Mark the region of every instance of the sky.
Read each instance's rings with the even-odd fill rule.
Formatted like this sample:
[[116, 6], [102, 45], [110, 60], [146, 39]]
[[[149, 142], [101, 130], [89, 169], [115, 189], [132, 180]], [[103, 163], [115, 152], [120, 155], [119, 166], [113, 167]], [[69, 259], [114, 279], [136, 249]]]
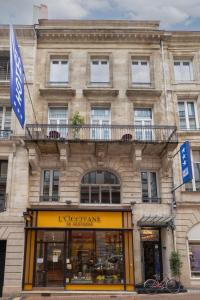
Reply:
[[161, 22], [160, 27], [167, 30], [200, 30], [200, 0], [0, 0], [0, 24], [32, 24], [33, 5], [47, 4], [48, 8], [48, 19], [107, 19], [152, 20], [158, 20]]

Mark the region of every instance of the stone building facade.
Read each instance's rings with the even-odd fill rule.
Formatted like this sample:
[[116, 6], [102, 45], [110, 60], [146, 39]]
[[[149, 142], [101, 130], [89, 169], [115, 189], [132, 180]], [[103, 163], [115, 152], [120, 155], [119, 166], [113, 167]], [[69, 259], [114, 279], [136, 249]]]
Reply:
[[[183, 262], [182, 281], [187, 288], [197, 288], [200, 283], [199, 249], [200, 245], [199, 227], [200, 222], [199, 207], [199, 128], [198, 124], [200, 71], [199, 61], [200, 49], [200, 32], [170, 32], [159, 29], [159, 23], [152, 21], [78, 21], [40, 20], [31, 36], [23, 35], [23, 39], [19, 41], [25, 66], [30, 77], [29, 81], [36, 117], [27, 103], [26, 131], [22, 132], [15, 124], [12, 136], [1, 143], [2, 160], [9, 156], [7, 183], [9, 197], [7, 209], [0, 216], [1, 232], [0, 240], [7, 240], [3, 294], [14, 291], [56, 289], [67, 290], [95, 290], [134, 291], [135, 285], [156, 274], [170, 276], [169, 257], [173, 249], [179, 250]], [[193, 157], [195, 178], [192, 183], [184, 186], [172, 193], [172, 189], [181, 184], [180, 162], [177, 153], [181, 142], [190, 140]], [[16, 255], [16, 269], [8, 259]], [[5, 88], [6, 95], [1, 98], [10, 98]], [[5, 46], [8, 41], [5, 34]]]

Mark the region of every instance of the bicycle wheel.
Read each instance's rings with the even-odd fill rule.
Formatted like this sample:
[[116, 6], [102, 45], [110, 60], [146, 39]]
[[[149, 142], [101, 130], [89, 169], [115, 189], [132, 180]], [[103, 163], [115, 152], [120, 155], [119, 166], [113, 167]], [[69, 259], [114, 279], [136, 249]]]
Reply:
[[144, 287], [147, 293], [155, 293], [155, 289], [156, 287], [157, 281], [153, 279], [149, 279], [145, 281], [147, 282], [144, 283]]
[[167, 290], [171, 293], [178, 293], [180, 290], [180, 282], [179, 282], [174, 279], [171, 279], [167, 281], [166, 286]]

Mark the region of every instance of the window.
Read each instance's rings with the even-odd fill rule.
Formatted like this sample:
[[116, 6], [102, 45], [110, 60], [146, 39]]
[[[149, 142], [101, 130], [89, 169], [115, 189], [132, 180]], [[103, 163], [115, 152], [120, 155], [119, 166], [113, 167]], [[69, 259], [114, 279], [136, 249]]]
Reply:
[[193, 80], [193, 74], [192, 65], [192, 61], [190, 60], [175, 60], [174, 62], [174, 66], [175, 80], [178, 81], [189, 81]]
[[157, 177], [156, 172], [153, 172], [149, 171], [147, 172], [141, 172], [142, 191], [142, 196], [143, 202], [152, 203], [158, 203], [159, 201], [158, 194], [157, 181]]
[[150, 74], [149, 61], [147, 60], [132, 60], [132, 83], [135, 84], [150, 84]]
[[55, 83], [59, 84], [68, 83], [69, 79], [68, 76], [69, 78], [68, 72], [69, 74], [68, 65], [68, 60], [64, 59], [65, 60], [57, 59], [52, 59], [50, 63], [50, 81], [51, 83]]
[[194, 150], [192, 152], [192, 157], [193, 165], [192, 163], [193, 171], [193, 178], [192, 182], [186, 184], [185, 187], [187, 191], [200, 191], [200, 151]]
[[91, 83], [109, 83], [110, 81], [109, 63], [109, 59], [108, 58], [105, 58], [101, 59], [91, 59], [90, 72], [90, 79]]
[[59, 195], [59, 171], [55, 170], [44, 170], [43, 173], [42, 187], [42, 191], [41, 200], [44, 201], [58, 201]]
[[0, 54], [0, 80], [5, 81], [9, 80], [10, 78], [10, 62], [9, 53], [5, 52], [5, 53], [3, 52], [1, 53]]
[[68, 112], [67, 107], [55, 107], [51, 106], [53, 107], [49, 107], [49, 114], [48, 118], [49, 118], [48, 122], [49, 126], [48, 125], [49, 130], [48, 134], [50, 138], [66, 138], [67, 134], [67, 128], [66, 124], [68, 123]]
[[113, 174], [109, 172], [105, 171], [94, 171], [89, 173], [88, 173], [82, 178], [81, 185], [81, 197], [80, 201], [81, 203], [104, 204], [119, 204], [120, 202], [120, 184], [118, 178]]
[[188, 233], [189, 252], [189, 254], [191, 276], [191, 277], [200, 279], [200, 223], [198, 223], [191, 228]]
[[136, 139], [139, 140], [152, 140], [152, 112], [151, 108], [136, 108], [134, 111], [134, 117], [135, 129]]
[[179, 124], [181, 130], [185, 130], [190, 129], [188, 130], [193, 130], [197, 129], [198, 125], [197, 124], [196, 107], [195, 102], [191, 101], [180, 101], [179, 100], [178, 105]]
[[110, 114], [110, 110], [109, 108], [93, 107], [91, 111], [91, 125], [93, 125], [91, 131], [91, 138], [96, 140], [98, 139], [109, 140], [111, 137], [111, 131], [109, 127], [110, 123], [110, 118], [111, 120]]
[[8, 165], [8, 161], [1, 160], [0, 163], [0, 212], [5, 210], [6, 206], [6, 189], [7, 173]]
[[10, 136], [11, 122], [11, 107], [1, 106], [0, 107], [0, 139], [3, 138], [8, 138]]

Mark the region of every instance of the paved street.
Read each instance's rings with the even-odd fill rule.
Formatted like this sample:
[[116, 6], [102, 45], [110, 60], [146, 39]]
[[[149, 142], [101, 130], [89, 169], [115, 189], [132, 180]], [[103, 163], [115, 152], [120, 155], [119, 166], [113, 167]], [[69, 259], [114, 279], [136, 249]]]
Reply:
[[60, 296], [29, 296], [4, 298], [0, 298], [2, 300], [157, 300], [161, 298], [162, 296], [162, 300], [200, 300], [200, 292], [196, 293], [184, 293], [176, 295], [167, 294], [149, 295], [133, 295], [135, 296], [129, 295], [131, 296], [125, 295], [109, 295], [111, 296], [103, 295], [82, 295], [76, 294], [78, 295]]

